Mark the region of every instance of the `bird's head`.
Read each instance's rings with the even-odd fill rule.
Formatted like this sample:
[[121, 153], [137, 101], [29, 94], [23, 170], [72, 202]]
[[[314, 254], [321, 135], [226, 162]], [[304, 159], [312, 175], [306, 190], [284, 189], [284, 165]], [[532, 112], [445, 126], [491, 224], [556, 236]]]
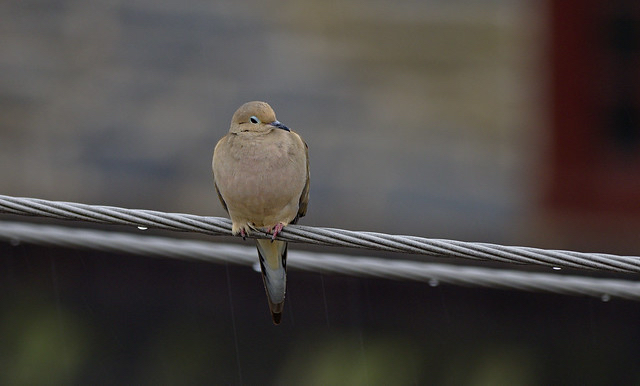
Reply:
[[244, 104], [237, 109], [232, 118], [230, 130], [231, 133], [249, 132], [258, 133], [265, 133], [275, 129], [290, 131], [288, 127], [278, 121], [273, 110], [270, 105], [265, 102], [257, 101], [252, 101]]

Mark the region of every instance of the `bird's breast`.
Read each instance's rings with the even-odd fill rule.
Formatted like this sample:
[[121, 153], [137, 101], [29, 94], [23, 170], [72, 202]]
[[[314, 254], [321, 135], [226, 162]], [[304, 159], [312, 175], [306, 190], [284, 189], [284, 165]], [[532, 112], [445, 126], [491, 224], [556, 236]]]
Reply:
[[[295, 144], [284, 141], [263, 140], [255, 137], [245, 141], [241, 138], [233, 138], [226, 148], [228, 156], [219, 157], [214, 166], [214, 172], [219, 189], [230, 211], [237, 213], [251, 213], [254, 217], [253, 221], [257, 224], [261, 222], [263, 218], [277, 217], [284, 209], [295, 204], [291, 209], [295, 215], [299, 198], [306, 181], [306, 164], [291, 156], [295, 153], [292, 148]], [[289, 221], [292, 219], [281, 219], [277, 221]]]

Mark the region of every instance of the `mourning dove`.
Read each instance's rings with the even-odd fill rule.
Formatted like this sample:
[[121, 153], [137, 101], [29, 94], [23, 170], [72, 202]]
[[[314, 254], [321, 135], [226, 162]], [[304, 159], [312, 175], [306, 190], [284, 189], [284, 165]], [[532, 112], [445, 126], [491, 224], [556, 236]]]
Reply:
[[232, 222], [232, 233], [244, 237], [251, 231], [261, 231], [272, 235], [271, 240], [256, 239], [259, 260], [268, 301], [274, 324], [279, 324], [285, 298], [287, 243], [276, 239], [279, 232], [288, 224], [294, 223], [306, 214], [309, 191], [309, 162], [307, 145], [300, 136], [278, 121], [272, 108], [265, 102], [254, 101], [243, 104], [233, 115], [229, 132], [217, 144], [214, 151], [212, 165], [215, 187], [222, 205], [229, 215]]

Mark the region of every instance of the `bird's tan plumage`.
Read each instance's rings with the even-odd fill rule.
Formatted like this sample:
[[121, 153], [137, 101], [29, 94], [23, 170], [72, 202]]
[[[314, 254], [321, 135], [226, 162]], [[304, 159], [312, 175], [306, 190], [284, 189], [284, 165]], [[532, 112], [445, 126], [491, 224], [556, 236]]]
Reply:
[[[274, 232], [274, 239], [281, 228], [295, 221], [306, 214], [309, 192], [309, 163], [307, 146], [300, 136], [276, 120], [274, 110], [265, 102], [248, 102], [240, 107], [233, 116], [229, 133], [222, 138], [215, 147], [212, 165], [216, 190], [223, 206], [228, 212], [232, 222], [232, 233], [245, 235], [253, 231]], [[273, 241], [273, 246], [269, 240], [257, 240], [261, 266], [274, 322], [278, 323], [284, 300], [287, 244], [282, 241]]]

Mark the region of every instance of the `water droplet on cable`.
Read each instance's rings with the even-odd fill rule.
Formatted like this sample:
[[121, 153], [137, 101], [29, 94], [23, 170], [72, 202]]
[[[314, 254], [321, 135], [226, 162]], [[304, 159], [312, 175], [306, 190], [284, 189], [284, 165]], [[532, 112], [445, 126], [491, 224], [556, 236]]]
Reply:
[[137, 227], [138, 229], [143, 231], [148, 229], [148, 227], [143, 226], [139, 226]]
[[553, 270], [560, 270], [563, 268], [559, 267], [553, 267]]
[[601, 296], [601, 300], [604, 302], [606, 302], [610, 301], [611, 298], [609, 294], [604, 294]]
[[19, 239], [15, 238], [11, 238], [9, 241], [10, 245], [13, 246], [17, 246], [21, 244], [19, 243], [21, 243]]
[[437, 279], [433, 279], [433, 278], [429, 280], [428, 283], [431, 287], [435, 287], [439, 285], [439, 281]]

